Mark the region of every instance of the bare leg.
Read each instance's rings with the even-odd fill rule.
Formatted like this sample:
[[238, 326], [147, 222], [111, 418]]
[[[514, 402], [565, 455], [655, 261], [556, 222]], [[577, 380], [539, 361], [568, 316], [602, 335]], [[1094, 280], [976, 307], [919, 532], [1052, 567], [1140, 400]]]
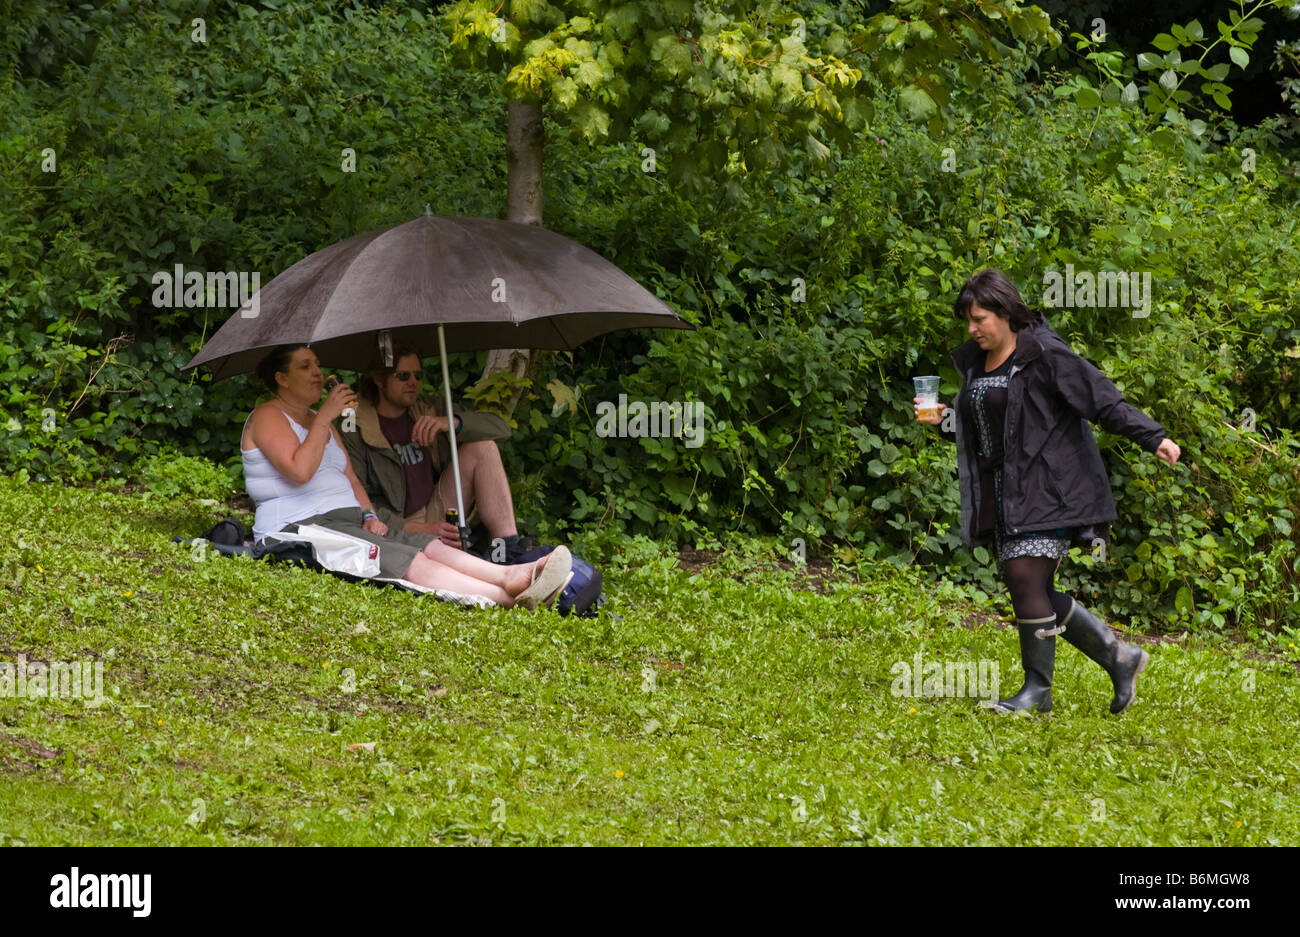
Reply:
[[[508, 537], [518, 534], [508, 479], [495, 441], [485, 440], [458, 446], [462, 491], [467, 517], [477, 507], [479, 519], [493, 537]], [[454, 474], [446, 467], [438, 480], [439, 491], [443, 505], [454, 506]]]
[[438, 540], [432, 540], [424, 550], [424, 555], [438, 563], [462, 574], [500, 587], [513, 596], [527, 588], [532, 581], [535, 568], [539, 573], [548, 557], [542, 558], [532, 563], [506, 565], [489, 562], [445, 544]]
[[443, 589], [464, 594], [482, 595], [503, 607], [512, 607], [516, 601], [514, 595], [500, 586], [453, 569], [430, 558], [424, 552], [416, 555], [403, 578], [427, 588]]

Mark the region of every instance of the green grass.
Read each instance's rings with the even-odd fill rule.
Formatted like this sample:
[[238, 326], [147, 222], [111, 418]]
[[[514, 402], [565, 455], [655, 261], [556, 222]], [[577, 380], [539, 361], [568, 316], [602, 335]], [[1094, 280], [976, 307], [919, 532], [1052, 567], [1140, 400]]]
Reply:
[[[1061, 643], [1052, 716], [1000, 717], [965, 698], [897, 698], [891, 694], [895, 661], [993, 659], [1000, 663], [1004, 694], [1020, 686], [1014, 633], [972, 618], [956, 593], [903, 569], [822, 595], [793, 590], [789, 572], [754, 572], [751, 583], [679, 571], [672, 553], [641, 540], [600, 555], [614, 613], [591, 620], [505, 610], [467, 610], [392, 590], [352, 585], [318, 573], [236, 559], [195, 560], [169, 537], [206, 528], [220, 509], [146, 496], [0, 481], [0, 506], [11, 527], [0, 552], [0, 659], [104, 660], [107, 701], [97, 709], [73, 700], [0, 699], [0, 844], [400, 844], [457, 843], [676, 844], [1294, 844], [1300, 841], [1300, 759], [1293, 741], [1299, 695], [1294, 662], [1268, 659], [1250, 646], [1185, 640], [1155, 645], [1133, 709], [1120, 719], [1107, 715], [1110, 687], [1101, 670]], [[729, 552], [720, 567], [733, 572], [753, 565], [742, 552]]]

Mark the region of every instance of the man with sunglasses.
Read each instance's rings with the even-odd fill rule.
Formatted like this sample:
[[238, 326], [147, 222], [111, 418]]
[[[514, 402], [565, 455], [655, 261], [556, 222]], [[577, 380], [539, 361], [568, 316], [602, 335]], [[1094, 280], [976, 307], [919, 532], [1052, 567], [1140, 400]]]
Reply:
[[[445, 521], [446, 507], [456, 507], [453, 474], [450, 470], [449, 420], [442, 412], [441, 400], [435, 405], [423, 398], [419, 351], [408, 346], [394, 349], [395, 368], [387, 368], [377, 362], [362, 377], [353, 430], [342, 434], [355, 475], [371, 499], [376, 514], [391, 530], [434, 535], [448, 545], [460, 547], [458, 529]], [[510, 427], [500, 416], [454, 408], [463, 500], [468, 516], [462, 520], [468, 526], [483, 525], [492, 539], [503, 538], [508, 557], [527, 547], [518, 537], [510, 488], [496, 441], [510, 436]]]

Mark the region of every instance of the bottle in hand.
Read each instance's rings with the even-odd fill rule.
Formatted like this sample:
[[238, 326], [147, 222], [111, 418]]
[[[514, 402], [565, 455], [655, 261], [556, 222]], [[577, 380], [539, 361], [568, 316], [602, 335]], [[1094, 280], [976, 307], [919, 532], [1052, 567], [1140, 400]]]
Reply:
[[[332, 373], [327, 379], [324, 385], [326, 393], [330, 392], [341, 383], [340, 379]], [[355, 413], [355, 408], [349, 407], [341, 411], [341, 416], [345, 419], [349, 419], [353, 417]]]

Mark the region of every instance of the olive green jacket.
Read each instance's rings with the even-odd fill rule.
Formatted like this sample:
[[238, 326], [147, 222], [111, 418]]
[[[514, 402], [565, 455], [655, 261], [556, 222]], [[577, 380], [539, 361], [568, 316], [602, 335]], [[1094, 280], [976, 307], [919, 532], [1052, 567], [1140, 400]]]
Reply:
[[[352, 432], [342, 431], [346, 421], [340, 422], [340, 430], [354, 473], [371, 499], [377, 517], [395, 531], [400, 531], [405, 523], [403, 511], [406, 501], [406, 479], [404, 467], [382, 431], [375, 405], [364, 398], [358, 398]], [[512, 431], [501, 416], [453, 407], [452, 412], [463, 422], [457, 437], [458, 444], [507, 438]], [[436, 454], [430, 447], [423, 447], [433, 469], [435, 482], [440, 474], [442, 465], [450, 461], [450, 442], [445, 434], [439, 434]], [[442, 416], [443, 408], [441, 400], [435, 405], [421, 397], [407, 411], [414, 420], [426, 415]]]

